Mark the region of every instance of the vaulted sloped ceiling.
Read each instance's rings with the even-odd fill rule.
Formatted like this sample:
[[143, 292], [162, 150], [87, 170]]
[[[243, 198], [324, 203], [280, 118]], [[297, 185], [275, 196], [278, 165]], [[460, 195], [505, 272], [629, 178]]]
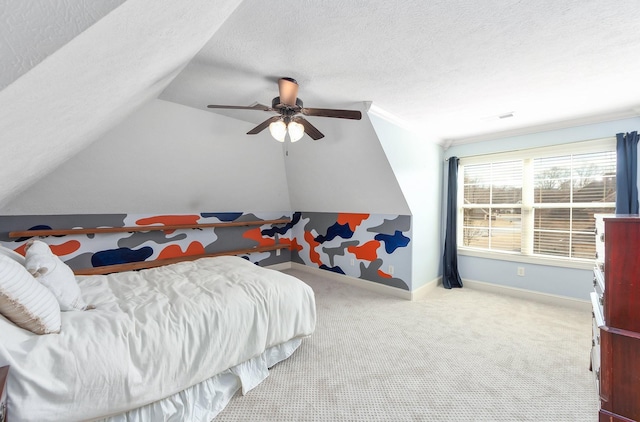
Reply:
[[[42, 39], [56, 38], [54, 45], [16, 67], [12, 77], [16, 77], [0, 92], [0, 143], [2, 150], [0, 157], [0, 204], [8, 202], [17, 192], [34, 182], [96, 139], [146, 101], [157, 96], [211, 37], [237, 6], [241, 0], [192, 0], [185, 2], [166, 0], [128, 0], [99, 20], [95, 19], [107, 12], [109, 7], [95, 9], [95, 13], [88, 9], [80, 9], [89, 17], [76, 26], [78, 35], [68, 41], [70, 32], [60, 37], [39, 34]], [[72, 8], [76, 1], [57, 2], [70, 15], [74, 15]], [[0, 14], [8, 25], [17, 18], [12, 14], [8, 15], [6, 5]], [[53, 21], [63, 21], [68, 17], [56, 15], [54, 7]], [[98, 21], [82, 31], [93, 19]], [[39, 16], [42, 21], [37, 26], [46, 21], [46, 16]], [[20, 26], [18, 20], [11, 25]], [[32, 48], [22, 44], [20, 48]], [[109, 4], [117, 6], [117, 1]]]
[[0, 58], [0, 91], [114, 9], [126, 0], [84, 1], [80, 0], [46, 1], [34, 0], [0, 1]]
[[639, 0], [536, 0], [446, 0], [390, 2], [386, 0], [270, 1], [258, 0], [105, 0], [101, 1], [67, 0], [0, 0], [0, 172], [0, 205], [92, 142], [149, 99], [157, 98], [204, 110], [208, 103], [248, 105], [256, 101], [268, 104], [278, 91], [274, 80], [285, 75], [300, 81], [300, 95], [306, 106], [345, 108], [368, 101], [417, 130], [425, 140], [439, 142], [442, 146], [639, 115], [640, 37], [636, 29], [640, 8]]

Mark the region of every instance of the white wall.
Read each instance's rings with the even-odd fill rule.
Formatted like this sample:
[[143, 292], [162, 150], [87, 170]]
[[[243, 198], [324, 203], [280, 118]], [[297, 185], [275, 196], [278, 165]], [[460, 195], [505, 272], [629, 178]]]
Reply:
[[270, 138], [268, 132], [255, 136], [244, 135], [254, 125], [200, 110], [160, 100], [152, 100], [122, 123], [19, 195], [0, 210], [1, 215], [111, 213], [175, 213], [245, 211], [291, 211], [283, 157], [282, 145]]
[[[524, 289], [555, 295], [587, 300], [592, 289], [592, 277], [591, 270], [560, 267], [459, 255], [458, 260], [461, 277], [468, 279]], [[447, 159], [452, 156], [463, 157], [568, 143], [615, 136], [616, 133], [640, 130], [640, 117], [632, 118], [531, 134], [451, 147], [444, 154]], [[517, 267], [524, 267], [526, 276], [522, 277], [516, 275]], [[446, 196], [446, 185], [443, 192]]]
[[365, 112], [361, 121], [326, 118], [308, 118], [326, 137], [314, 142], [306, 136], [298, 142], [284, 144], [289, 153], [285, 159], [292, 208], [297, 211], [396, 214], [410, 215], [410, 211], [396, 178], [378, 138]]
[[441, 196], [442, 182], [441, 166], [443, 159], [442, 147], [420, 135], [408, 131], [374, 113], [369, 112], [369, 117], [409, 206], [412, 217], [412, 266], [411, 291], [438, 277], [440, 270], [441, 247], [440, 230], [441, 213], [439, 204]]

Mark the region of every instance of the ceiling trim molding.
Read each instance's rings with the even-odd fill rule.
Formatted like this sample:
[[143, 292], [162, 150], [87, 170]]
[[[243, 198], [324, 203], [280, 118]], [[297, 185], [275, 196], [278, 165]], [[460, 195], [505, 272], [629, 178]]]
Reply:
[[409, 122], [390, 112], [376, 105], [369, 101], [365, 102], [367, 106], [366, 112], [370, 114], [385, 120], [401, 128], [413, 133], [417, 133], [416, 129]]
[[640, 116], [640, 107], [633, 108], [610, 113], [584, 117], [549, 123], [504, 131], [485, 134], [463, 138], [446, 140], [442, 142], [446, 149], [455, 145], [460, 145], [493, 140], [516, 136], [520, 136], [543, 132], [593, 124], [636, 117]]

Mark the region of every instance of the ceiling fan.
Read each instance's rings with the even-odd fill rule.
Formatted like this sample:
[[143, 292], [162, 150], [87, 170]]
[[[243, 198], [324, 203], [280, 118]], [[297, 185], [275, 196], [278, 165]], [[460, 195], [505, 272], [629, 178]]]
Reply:
[[297, 97], [298, 89], [298, 82], [291, 78], [285, 77], [278, 80], [279, 96], [273, 98], [271, 107], [260, 104], [250, 106], [208, 105], [207, 108], [220, 109], [258, 110], [278, 113], [278, 115], [271, 117], [246, 133], [251, 135], [259, 133], [268, 127], [273, 137], [283, 143], [288, 132], [291, 142], [296, 142], [306, 133], [314, 140], [322, 139], [324, 135], [301, 115], [308, 116], [325, 117], [360, 120], [362, 116], [360, 111], [354, 110], [325, 109], [317, 108], [305, 108], [301, 99]]

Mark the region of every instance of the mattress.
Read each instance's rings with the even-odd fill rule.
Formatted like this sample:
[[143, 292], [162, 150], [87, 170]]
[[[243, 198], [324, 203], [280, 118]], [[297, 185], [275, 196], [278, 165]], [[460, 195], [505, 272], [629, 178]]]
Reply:
[[38, 336], [17, 328], [6, 320], [0, 321], [0, 365], [11, 364], [8, 386], [9, 403], [12, 420], [88, 420], [116, 415], [157, 402], [203, 382], [228, 369], [261, 356], [267, 349], [310, 335], [315, 329], [315, 301], [312, 289], [292, 276], [259, 267], [241, 258], [228, 256], [202, 259], [139, 271], [78, 278], [84, 300], [96, 308], [91, 311], [62, 313], [62, 328], [59, 334]]

